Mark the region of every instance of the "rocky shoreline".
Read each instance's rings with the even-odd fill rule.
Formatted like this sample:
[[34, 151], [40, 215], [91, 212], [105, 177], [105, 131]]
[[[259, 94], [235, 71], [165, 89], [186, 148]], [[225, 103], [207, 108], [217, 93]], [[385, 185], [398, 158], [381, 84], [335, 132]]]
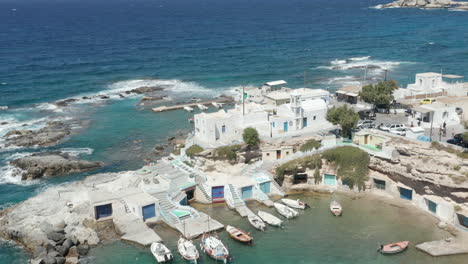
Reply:
[[44, 177], [48, 177], [59, 176], [71, 173], [83, 172], [96, 169], [102, 166], [103, 164], [99, 162], [92, 162], [78, 159], [69, 155], [70, 154], [59, 152], [45, 152], [43, 153], [37, 153], [11, 161], [10, 164], [17, 168], [16, 176], [20, 175], [22, 180], [32, 180]]
[[376, 6], [376, 8], [420, 8], [435, 9], [439, 9], [444, 8], [442, 9], [452, 8], [455, 10], [468, 10], [468, 2], [464, 2], [448, 0], [398, 0], [388, 4], [380, 5]]

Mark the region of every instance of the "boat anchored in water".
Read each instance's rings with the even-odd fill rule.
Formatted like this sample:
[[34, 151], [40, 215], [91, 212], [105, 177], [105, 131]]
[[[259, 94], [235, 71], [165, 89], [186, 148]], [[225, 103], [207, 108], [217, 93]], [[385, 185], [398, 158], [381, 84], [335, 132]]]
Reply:
[[193, 112], [194, 110], [192, 107], [186, 106], [182, 108], [188, 112]]
[[178, 250], [183, 259], [190, 261], [192, 263], [196, 263], [200, 256], [198, 251], [196, 247], [191, 240], [186, 239], [182, 237], [180, 237], [178, 241]]
[[258, 214], [259, 217], [265, 222], [270, 225], [275, 226], [281, 226], [282, 222], [280, 219], [268, 213], [261, 211], [259, 211]]
[[197, 107], [202, 111], [204, 111], [208, 109], [208, 107], [202, 104], [197, 104]]
[[293, 208], [299, 209], [303, 209], [310, 208], [310, 206], [306, 203], [302, 201], [298, 200], [300, 199], [295, 200], [284, 198], [285, 199], [281, 199], [281, 203], [282, 202], [286, 205]]
[[398, 242], [390, 243], [385, 245], [381, 245], [381, 247], [377, 250], [383, 254], [395, 254], [400, 253], [404, 251], [408, 248], [409, 244], [409, 241], [400, 241], [402, 242]]
[[336, 201], [332, 201], [330, 204], [330, 210], [332, 214], [336, 216], [340, 216], [342, 213], [342, 206]]
[[212, 235], [208, 233], [206, 233], [202, 235], [200, 247], [201, 247], [203, 252], [207, 253], [210, 257], [216, 260], [220, 260], [224, 262], [226, 264], [229, 259], [229, 252], [227, 248], [222, 242], [216, 235]]
[[247, 232], [235, 227], [231, 226], [227, 225], [229, 226], [226, 226], [226, 230], [232, 238], [243, 243], [251, 244], [253, 241], [253, 237]]
[[153, 242], [151, 245], [150, 250], [151, 248], [151, 252], [157, 261], [158, 263], [162, 263], [169, 262], [173, 260], [173, 256], [170, 250], [161, 242]]
[[290, 219], [296, 217], [298, 214], [298, 212], [290, 208], [289, 207], [279, 203], [274, 203], [274, 206], [275, 208], [278, 212], [279, 213], [288, 219]]
[[216, 108], [220, 109], [221, 107], [222, 109], [223, 104], [222, 103], [212, 102], [211, 104]]
[[262, 220], [261, 218], [254, 214], [249, 214], [248, 217], [248, 219], [251, 225], [255, 227], [257, 229], [261, 231], [265, 231], [266, 227], [266, 225]]

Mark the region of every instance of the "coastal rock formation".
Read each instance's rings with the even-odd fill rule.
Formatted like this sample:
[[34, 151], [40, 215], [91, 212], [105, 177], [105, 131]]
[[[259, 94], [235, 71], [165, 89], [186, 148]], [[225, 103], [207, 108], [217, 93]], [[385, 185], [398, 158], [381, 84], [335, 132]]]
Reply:
[[80, 172], [92, 170], [100, 167], [103, 165], [98, 162], [93, 162], [76, 159], [65, 153], [55, 152], [57, 153], [38, 153], [11, 161], [10, 164], [20, 169], [22, 180], [30, 180], [43, 177], [63, 175], [70, 173]]
[[141, 94], [151, 93], [157, 91], [161, 91], [165, 89], [163, 87], [155, 86], [143, 86], [145, 87], [141, 87], [134, 89], [133, 89], [128, 92], [132, 93]]
[[466, 2], [460, 2], [449, 0], [399, 0], [388, 4], [382, 5], [377, 6], [377, 7], [382, 8], [448, 8], [453, 7], [462, 9], [468, 6]]
[[39, 146], [44, 147], [51, 146], [57, 144], [65, 138], [71, 134], [71, 124], [63, 122], [57, 121], [47, 122], [47, 124], [45, 127], [38, 130], [14, 130], [10, 131], [5, 135], [6, 139], [6, 146], [31, 147]]

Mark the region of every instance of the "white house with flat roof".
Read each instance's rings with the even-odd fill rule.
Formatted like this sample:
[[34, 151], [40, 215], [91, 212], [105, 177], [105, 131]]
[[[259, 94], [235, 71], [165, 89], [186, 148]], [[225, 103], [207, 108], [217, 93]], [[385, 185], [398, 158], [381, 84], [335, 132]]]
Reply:
[[331, 130], [334, 126], [326, 120], [326, 115], [328, 108], [327, 103], [322, 99], [301, 100], [301, 95], [297, 94], [293, 91], [290, 95], [290, 103], [282, 104], [278, 106], [270, 104], [247, 103], [243, 105], [238, 103], [235, 108], [227, 111], [221, 110], [214, 113], [202, 113], [194, 115], [194, 123], [195, 127], [194, 136], [194, 143], [207, 148], [220, 146], [242, 141], [242, 134], [244, 129], [248, 127], [254, 127], [259, 133], [260, 137], [264, 140], [293, 137], [310, 134], [321, 131]]
[[431, 104], [416, 106], [411, 110], [415, 113], [414, 117], [410, 116], [408, 118], [408, 122], [409, 124], [413, 123], [415, 125], [421, 122], [420, 125], [421, 127], [426, 128], [432, 127], [442, 127], [445, 121], [446, 126], [456, 125], [460, 124], [460, 119], [456, 111], [456, 107], [437, 102]]
[[265, 82], [262, 87], [262, 91], [266, 92], [279, 90], [287, 84], [287, 82], [283, 80], [279, 80], [275, 81]]
[[460, 96], [467, 95], [467, 90], [464, 86], [463, 81], [464, 76], [452, 75], [450, 74], [444, 75], [440, 73], [429, 72], [423, 73], [416, 74], [415, 83], [408, 85], [406, 89], [402, 88], [397, 89], [393, 94], [396, 100], [403, 99], [419, 99], [450, 95], [451, 96]]

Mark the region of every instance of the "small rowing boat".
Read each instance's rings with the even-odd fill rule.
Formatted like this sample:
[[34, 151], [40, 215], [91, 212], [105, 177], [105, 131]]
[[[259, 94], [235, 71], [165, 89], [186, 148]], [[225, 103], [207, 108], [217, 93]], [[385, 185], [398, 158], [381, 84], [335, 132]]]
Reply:
[[186, 106], [182, 108], [188, 112], [193, 112], [194, 110], [192, 107]]
[[180, 237], [178, 241], [178, 250], [183, 259], [187, 260], [193, 263], [197, 263], [197, 259], [200, 257], [198, 251], [196, 247], [191, 240], [186, 239], [182, 237]]
[[390, 243], [385, 245], [381, 245], [381, 247], [377, 250], [383, 254], [395, 254], [400, 253], [404, 251], [408, 248], [409, 244], [409, 241], [400, 241], [402, 242], [398, 242]]
[[266, 225], [262, 220], [262, 219], [254, 214], [250, 214], [249, 216], [248, 214], [248, 219], [251, 225], [255, 227], [257, 229], [261, 231], [265, 231], [266, 227]]
[[158, 263], [162, 263], [169, 262], [173, 260], [173, 256], [170, 250], [161, 242], [153, 242], [150, 248], [153, 255], [157, 261]]
[[281, 203], [282, 202], [286, 205], [293, 208], [300, 209], [305, 209], [311, 206], [304, 202], [299, 200], [300, 199], [295, 200], [284, 198], [285, 199], [281, 199]]
[[208, 107], [202, 104], [197, 104], [197, 107], [202, 111], [204, 111], [208, 109]]
[[229, 252], [227, 248], [217, 236], [206, 233], [202, 235], [200, 246], [205, 253], [206, 253], [212, 258], [216, 260], [220, 260], [224, 262], [226, 264], [229, 259]]
[[222, 105], [222, 103], [213, 102], [211, 103], [213, 107], [214, 105], [214, 107], [219, 109], [222, 108], [223, 103]]
[[342, 213], [342, 206], [336, 201], [332, 201], [330, 204], [330, 211], [331, 211], [333, 215], [338, 216], [340, 216]]
[[275, 208], [278, 212], [279, 213], [288, 219], [290, 219], [296, 217], [298, 214], [298, 212], [290, 208], [289, 207], [279, 203], [274, 203], [274, 206]]
[[265, 222], [270, 225], [275, 226], [281, 226], [282, 222], [280, 219], [268, 213], [261, 211], [259, 211], [258, 214], [259, 217]]
[[226, 227], [226, 231], [229, 233], [230, 237], [234, 239], [243, 243], [251, 244], [253, 240], [253, 238], [250, 234], [250, 233], [244, 231], [238, 228], [229, 225], [227, 226]]

